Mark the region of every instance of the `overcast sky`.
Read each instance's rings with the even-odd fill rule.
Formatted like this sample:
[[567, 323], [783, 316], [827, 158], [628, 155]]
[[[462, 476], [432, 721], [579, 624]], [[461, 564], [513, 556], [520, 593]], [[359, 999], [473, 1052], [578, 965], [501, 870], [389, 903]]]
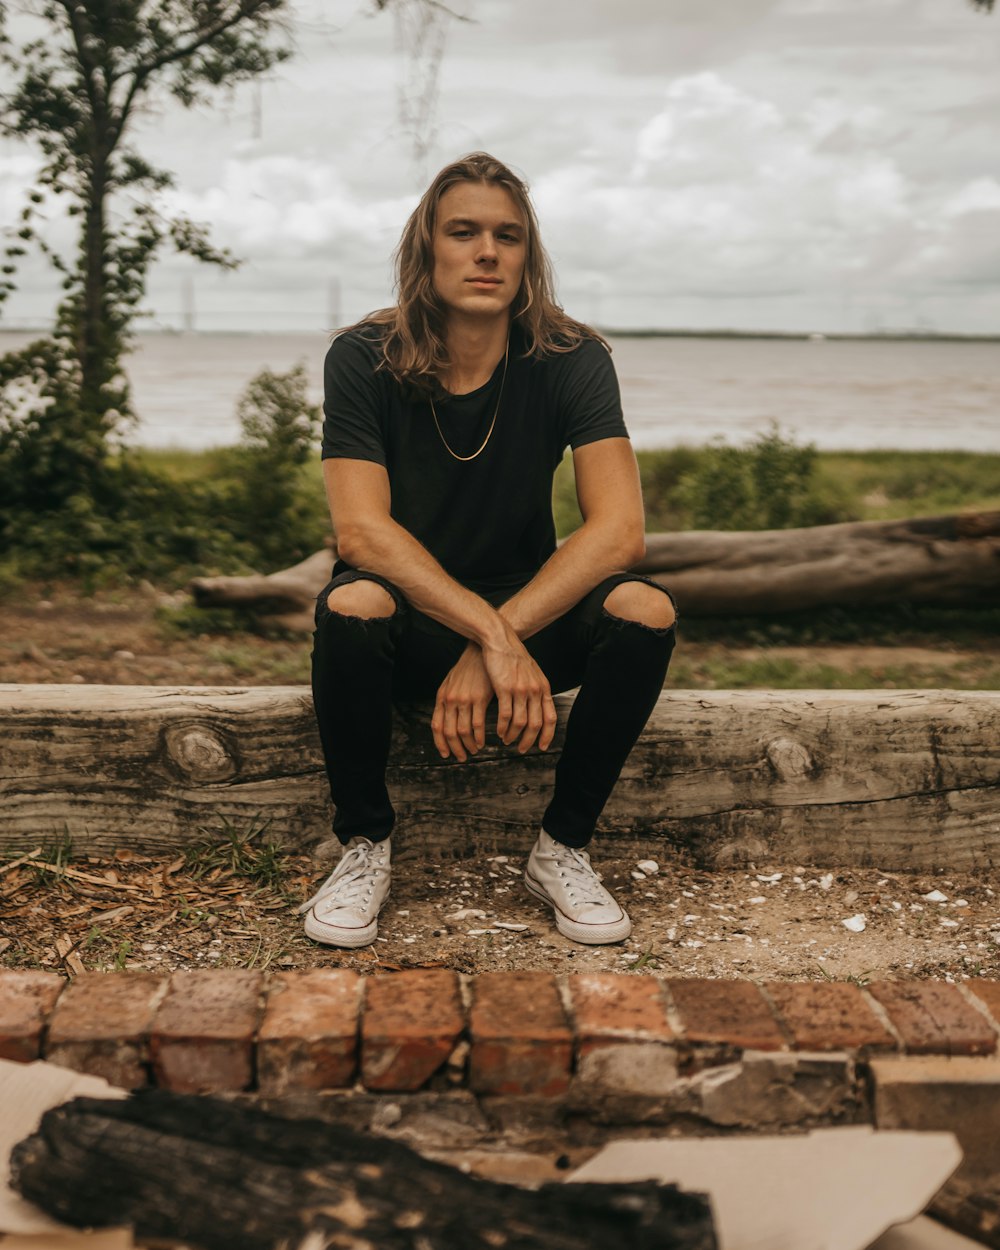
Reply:
[[[372, 16], [366, 0], [305, 0], [296, 6], [295, 55], [256, 91], [248, 86], [192, 114], [170, 103], [142, 122], [139, 147], [178, 174], [177, 207], [214, 227], [214, 239], [247, 259], [241, 272], [224, 276], [184, 259], [163, 259], [149, 288], [155, 324], [180, 326], [186, 297], [198, 329], [313, 330], [354, 317], [391, 299], [389, 256], [426, 175], [465, 151], [485, 147], [528, 178], [568, 311], [610, 327], [640, 326], [853, 331], [923, 327], [947, 331], [1000, 333], [1000, 13], [988, 17], [955, 0], [455, 0], [468, 22], [448, 22], [433, 143], [420, 171], [399, 119], [399, 84], [414, 62], [400, 54], [392, 15]], [[30, 150], [0, 139], [0, 221], [13, 222], [36, 165]], [[46, 316], [56, 288], [40, 263], [31, 263], [5, 321]]]

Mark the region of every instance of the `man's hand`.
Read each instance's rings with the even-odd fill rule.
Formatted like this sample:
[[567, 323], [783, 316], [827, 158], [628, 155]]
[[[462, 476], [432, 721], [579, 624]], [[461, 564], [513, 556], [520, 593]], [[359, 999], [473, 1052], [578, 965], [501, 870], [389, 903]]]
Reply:
[[484, 646], [481, 653], [483, 666], [496, 693], [498, 706], [497, 734], [507, 746], [520, 737], [517, 748], [520, 754], [526, 753], [537, 738], [539, 749], [546, 750], [552, 741], [556, 726], [556, 712], [548, 680], [511, 627], [505, 622], [505, 637], [502, 644]]
[[536, 740], [540, 749], [546, 750], [553, 739], [557, 720], [548, 680], [512, 630], [503, 647], [482, 649], [471, 642], [439, 688], [431, 723], [436, 748], [445, 760], [452, 754], [461, 763], [485, 745], [486, 711], [496, 692], [498, 709], [497, 734], [507, 746], [519, 738], [517, 750], [524, 755]]
[[475, 754], [485, 745], [485, 726], [486, 710], [494, 695], [494, 689], [485, 667], [481, 649], [471, 642], [445, 678], [438, 691], [431, 723], [435, 745], [444, 760], [452, 753], [458, 761], [464, 762], [469, 754]]

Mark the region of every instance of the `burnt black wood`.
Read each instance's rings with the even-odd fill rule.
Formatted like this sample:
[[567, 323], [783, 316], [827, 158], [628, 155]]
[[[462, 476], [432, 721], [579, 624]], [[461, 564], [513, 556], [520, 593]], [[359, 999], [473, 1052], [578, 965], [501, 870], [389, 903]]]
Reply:
[[708, 1199], [651, 1182], [632, 1184], [546, 1184], [535, 1191], [471, 1177], [451, 1166], [427, 1160], [401, 1143], [317, 1120], [295, 1120], [209, 1098], [146, 1090], [124, 1100], [79, 1099], [46, 1112], [37, 1132], [16, 1147], [12, 1159], [13, 1184], [24, 1196], [55, 1217], [76, 1226], [131, 1225], [139, 1236], [181, 1240], [208, 1250], [272, 1250], [283, 1243], [295, 1248], [307, 1230], [319, 1231], [328, 1246], [375, 1250], [717, 1250]]

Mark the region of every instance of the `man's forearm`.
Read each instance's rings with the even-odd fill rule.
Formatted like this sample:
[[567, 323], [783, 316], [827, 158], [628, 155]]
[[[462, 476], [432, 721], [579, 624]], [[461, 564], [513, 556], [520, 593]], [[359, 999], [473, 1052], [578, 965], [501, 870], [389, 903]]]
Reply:
[[497, 645], [506, 631], [504, 623], [495, 609], [483, 599], [451, 578], [420, 542], [394, 521], [389, 519], [338, 545], [340, 556], [348, 563], [362, 570], [378, 574], [394, 584], [415, 608], [481, 646]]
[[501, 606], [500, 613], [523, 641], [564, 614], [607, 577], [616, 572], [624, 571], [642, 556], [631, 542], [608, 527], [584, 524], [564, 541], [528, 585]]

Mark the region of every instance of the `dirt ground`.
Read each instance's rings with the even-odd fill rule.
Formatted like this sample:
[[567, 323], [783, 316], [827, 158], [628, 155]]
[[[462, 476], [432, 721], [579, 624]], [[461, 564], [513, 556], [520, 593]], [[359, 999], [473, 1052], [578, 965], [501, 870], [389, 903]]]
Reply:
[[396, 859], [393, 886], [374, 946], [353, 952], [322, 947], [305, 938], [295, 909], [325, 873], [303, 855], [273, 857], [263, 852], [234, 870], [232, 862], [253, 857], [220, 845], [194, 849], [171, 861], [157, 861], [124, 850], [112, 861], [48, 855], [0, 866], [0, 966], [48, 968], [65, 971], [233, 966], [278, 969], [341, 966], [368, 973], [441, 965], [472, 974], [497, 969], [547, 968], [559, 971], [631, 971], [673, 976], [748, 977], [761, 980], [826, 979], [865, 981], [888, 978], [1000, 976], [1000, 882], [962, 875], [912, 877], [869, 870], [810, 871], [798, 866], [711, 873], [684, 868], [669, 861], [595, 859], [606, 882], [632, 915], [634, 935], [620, 946], [585, 948], [559, 936], [547, 910], [524, 891], [521, 863], [507, 857], [427, 863], [404, 851]]
[[[521, 881], [523, 864], [513, 858], [423, 862], [399, 830], [393, 888], [375, 945], [356, 953], [323, 948], [304, 937], [296, 908], [331, 866], [260, 845], [232, 842], [194, 848], [172, 860], [152, 860], [124, 849], [110, 862], [74, 855], [70, 847], [39, 846], [29, 859], [0, 855], [0, 966], [53, 968], [71, 974], [86, 969], [234, 966], [278, 969], [338, 965], [373, 973], [411, 967], [445, 966], [472, 973], [501, 968], [632, 971], [681, 976], [873, 980], [883, 978], [1000, 976], [1000, 876], [911, 876], [872, 869], [816, 870], [802, 865], [762, 864], [732, 872], [697, 872], [666, 853], [655, 862], [605, 858], [597, 840], [593, 860], [633, 918], [634, 936], [621, 946], [587, 949], [557, 935], [547, 910], [528, 895]], [[250, 634], [200, 634], [163, 625], [162, 598], [150, 587], [132, 594], [80, 599], [66, 592], [0, 600], [0, 683], [93, 682], [120, 684], [236, 685], [297, 683], [306, 680], [309, 644], [303, 639], [268, 639]], [[899, 647], [780, 648], [847, 668], [863, 659], [868, 666], [903, 662]], [[698, 647], [684, 644], [689, 660], [699, 662]], [[941, 654], [930, 646], [906, 661]]]

